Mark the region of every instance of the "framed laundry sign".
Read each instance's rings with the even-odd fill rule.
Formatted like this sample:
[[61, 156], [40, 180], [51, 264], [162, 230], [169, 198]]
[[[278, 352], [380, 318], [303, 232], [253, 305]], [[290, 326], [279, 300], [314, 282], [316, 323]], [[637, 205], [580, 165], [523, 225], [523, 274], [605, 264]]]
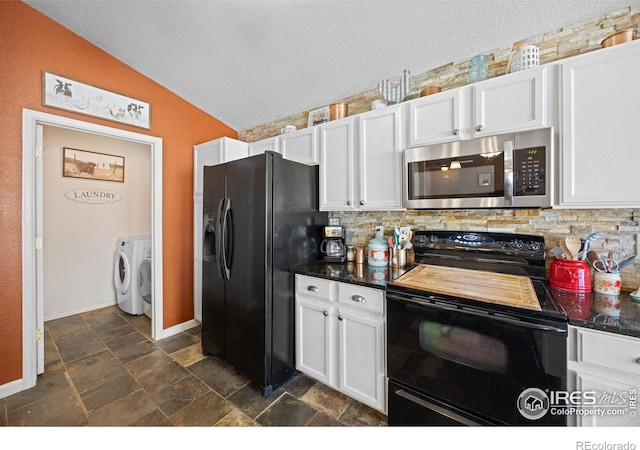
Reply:
[[89, 85], [55, 74], [43, 71], [43, 105], [55, 108], [62, 109], [101, 118], [143, 128], [150, 129], [150, 104], [146, 102]]
[[68, 177], [107, 181], [124, 182], [124, 156], [111, 155], [66, 147], [63, 147], [63, 176]]

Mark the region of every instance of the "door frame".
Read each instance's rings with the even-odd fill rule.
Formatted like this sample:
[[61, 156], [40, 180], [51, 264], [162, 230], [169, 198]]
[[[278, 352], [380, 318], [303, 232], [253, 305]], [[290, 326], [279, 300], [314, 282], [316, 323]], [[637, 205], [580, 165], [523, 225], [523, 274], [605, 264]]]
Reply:
[[37, 339], [44, 339], [43, 330], [38, 330], [37, 311], [43, 307], [42, 298], [37, 296], [36, 256], [36, 216], [43, 213], [36, 208], [36, 134], [38, 125], [65, 128], [75, 131], [100, 135], [149, 145], [151, 150], [151, 184], [152, 200], [151, 223], [153, 275], [152, 339], [158, 340], [163, 338], [163, 322], [162, 203], [162, 138], [136, 133], [27, 109], [23, 109], [22, 129], [22, 317], [23, 339], [23, 390], [35, 386], [37, 375]]

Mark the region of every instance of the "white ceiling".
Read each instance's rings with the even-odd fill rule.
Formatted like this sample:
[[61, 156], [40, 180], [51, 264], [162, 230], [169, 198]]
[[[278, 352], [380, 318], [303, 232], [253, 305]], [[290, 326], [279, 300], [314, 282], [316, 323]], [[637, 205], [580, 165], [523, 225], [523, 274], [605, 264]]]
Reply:
[[238, 131], [319, 107], [375, 87], [380, 79], [396, 80], [405, 68], [415, 76], [434, 68], [550, 31], [591, 20], [633, 4], [633, 0], [206, 0], [126, 0], [24, 0], [28, 4], [156, 82]]

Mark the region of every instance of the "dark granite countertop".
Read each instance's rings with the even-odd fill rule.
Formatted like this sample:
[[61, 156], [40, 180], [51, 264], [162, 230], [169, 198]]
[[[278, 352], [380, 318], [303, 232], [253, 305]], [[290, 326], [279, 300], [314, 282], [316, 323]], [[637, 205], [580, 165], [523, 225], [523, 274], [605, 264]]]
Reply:
[[556, 302], [564, 308], [568, 315], [570, 324], [576, 326], [636, 337], [640, 338], [640, 303], [635, 303], [629, 293], [622, 293], [618, 296], [600, 294], [595, 292], [585, 293], [577, 293], [564, 290], [551, 288], [550, 290]]
[[[557, 303], [563, 307], [569, 316], [569, 321], [571, 325], [636, 337], [640, 338], [640, 303], [633, 302], [629, 293], [622, 293], [619, 297], [594, 293], [577, 293], [556, 289], [550, 289]], [[413, 264], [402, 269], [387, 267], [376, 267], [365, 264], [343, 263], [327, 263], [319, 261], [291, 268], [293, 273], [350, 283], [372, 288], [385, 289], [388, 281], [393, 280], [412, 269]]]
[[320, 261], [295, 267], [290, 270], [294, 273], [350, 283], [372, 288], [385, 289], [388, 281], [393, 280], [406, 272], [415, 266], [408, 266], [402, 269], [387, 267], [377, 267], [366, 264], [342, 263], [327, 263], [323, 261]]

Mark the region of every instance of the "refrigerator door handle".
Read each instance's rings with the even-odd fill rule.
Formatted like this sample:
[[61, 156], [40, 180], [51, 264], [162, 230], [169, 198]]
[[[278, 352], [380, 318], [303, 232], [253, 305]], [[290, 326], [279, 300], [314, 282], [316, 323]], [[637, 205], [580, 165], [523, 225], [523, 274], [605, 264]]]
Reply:
[[220, 272], [224, 280], [230, 280], [230, 270], [233, 254], [233, 226], [231, 206], [231, 200], [227, 198], [223, 200], [221, 215], [221, 245], [219, 246], [220, 258]]
[[217, 250], [216, 255], [216, 260], [217, 272], [219, 277], [224, 280], [223, 264], [222, 260], [223, 254], [223, 245], [224, 241], [223, 230], [223, 213], [226, 202], [226, 198], [222, 198], [219, 202], [217, 213], [217, 219], [215, 235], [215, 246]]

